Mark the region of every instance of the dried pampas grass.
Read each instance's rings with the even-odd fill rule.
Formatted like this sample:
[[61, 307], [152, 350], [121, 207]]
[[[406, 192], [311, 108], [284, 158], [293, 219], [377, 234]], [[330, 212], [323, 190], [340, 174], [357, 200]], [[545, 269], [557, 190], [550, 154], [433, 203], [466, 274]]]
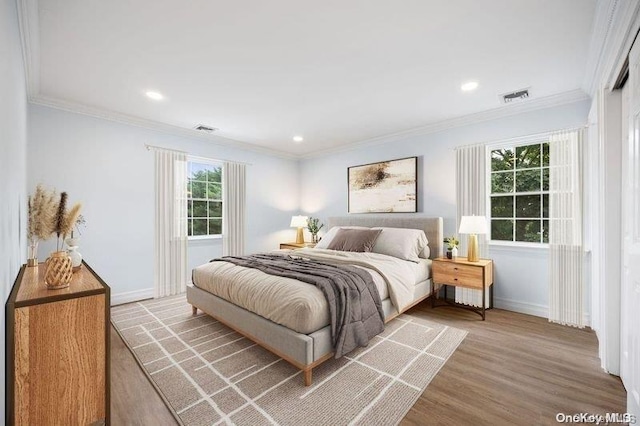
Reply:
[[66, 210], [66, 206], [68, 195], [65, 191], [60, 194], [60, 200], [56, 216], [56, 220], [55, 231], [58, 238], [63, 234], [62, 229], [64, 225]]
[[62, 226], [61, 233], [65, 238], [72, 233], [73, 228], [75, 225], [80, 215], [82, 205], [80, 203], [76, 203], [69, 211], [64, 217]]
[[58, 209], [58, 196], [54, 190], [46, 190], [42, 185], [38, 185], [33, 195], [29, 197], [28, 204], [28, 228], [27, 236], [30, 241], [43, 240], [50, 238], [55, 231], [56, 222], [56, 213]]
[[46, 190], [42, 185], [38, 185], [33, 195], [28, 198], [28, 239], [32, 242], [36, 242], [40, 240], [46, 240], [54, 234], [58, 237], [58, 245], [61, 237], [63, 240], [70, 235], [79, 218], [82, 205], [79, 203], [74, 204], [71, 209], [67, 211], [68, 194], [63, 191], [60, 195], [53, 190]]
[[58, 243], [61, 243], [60, 239], [64, 240], [72, 231], [80, 214], [81, 204], [77, 203], [67, 212], [66, 205], [67, 207], [68, 194], [65, 192], [61, 192], [60, 199], [56, 216], [56, 220], [55, 231], [58, 238]]

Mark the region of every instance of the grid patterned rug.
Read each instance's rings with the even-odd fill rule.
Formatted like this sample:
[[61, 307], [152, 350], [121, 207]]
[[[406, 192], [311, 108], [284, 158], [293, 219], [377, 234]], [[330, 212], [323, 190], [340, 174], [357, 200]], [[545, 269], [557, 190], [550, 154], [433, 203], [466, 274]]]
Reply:
[[360, 348], [339, 359], [332, 359], [313, 370], [313, 386], [304, 387], [301, 371], [200, 311], [194, 317], [184, 295], [112, 307], [112, 322], [179, 422], [185, 425], [235, 424], [240, 425], [299, 425], [396, 424], [400, 421], [465, 337], [468, 332], [404, 314], [387, 324], [384, 332], [372, 340], [366, 348]]

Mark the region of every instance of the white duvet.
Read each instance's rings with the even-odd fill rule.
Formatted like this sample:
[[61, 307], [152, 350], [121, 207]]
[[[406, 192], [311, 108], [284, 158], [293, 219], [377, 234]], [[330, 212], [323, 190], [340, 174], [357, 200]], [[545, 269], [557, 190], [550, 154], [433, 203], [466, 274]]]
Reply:
[[[328, 304], [322, 292], [314, 286], [292, 279], [269, 275], [259, 270], [237, 266], [227, 262], [216, 261], [199, 266], [193, 270], [194, 285], [215, 295], [279, 324], [303, 334], [309, 334], [329, 324]], [[419, 264], [376, 253], [343, 252], [323, 249], [299, 249], [286, 253], [291, 255], [331, 263], [347, 264], [362, 267], [370, 273], [383, 300], [389, 297], [395, 308], [401, 311], [413, 302], [414, 284], [428, 278], [428, 261]]]
[[360, 266], [373, 270], [380, 274], [386, 282], [388, 288], [389, 296], [393, 305], [399, 311], [403, 310], [413, 302], [414, 286], [416, 282], [415, 263], [389, 256], [381, 254], [369, 252], [364, 253], [358, 252], [349, 252], [321, 249], [304, 248], [293, 251], [292, 255], [333, 263], [339, 263]]

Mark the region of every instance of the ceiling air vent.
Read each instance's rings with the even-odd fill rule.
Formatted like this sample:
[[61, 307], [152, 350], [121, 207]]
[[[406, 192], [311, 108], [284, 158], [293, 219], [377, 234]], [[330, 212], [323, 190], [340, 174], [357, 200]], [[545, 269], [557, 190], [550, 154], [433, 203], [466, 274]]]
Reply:
[[206, 133], [212, 133], [218, 130], [219, 129], [209, 126], [200, 124], [195, 127], [194, 130]]
[[502, 103], [507, 104], [528, 99], [530, 95], [528, 87], [527, 89], [518, 90], [513, 92], [500, 95], [500, 100], [501, 98]]

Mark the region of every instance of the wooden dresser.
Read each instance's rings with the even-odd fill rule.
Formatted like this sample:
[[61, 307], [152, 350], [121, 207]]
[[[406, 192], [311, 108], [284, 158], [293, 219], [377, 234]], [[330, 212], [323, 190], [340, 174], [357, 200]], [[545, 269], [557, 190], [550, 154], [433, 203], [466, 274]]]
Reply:
[[45, 265], [41, 264], [37, 267], [22, 266], [6, 305], [6, 348], [7, 364], [6, 391], [7, 425], [65, 424], [69, 425], [109, 424], [110, 360], [109, 320], [110, 316], [110, 287], [83, 261], [83, 267], [75, 273], [68, 288], [57, 290], [48, 290], [43, 281]]

